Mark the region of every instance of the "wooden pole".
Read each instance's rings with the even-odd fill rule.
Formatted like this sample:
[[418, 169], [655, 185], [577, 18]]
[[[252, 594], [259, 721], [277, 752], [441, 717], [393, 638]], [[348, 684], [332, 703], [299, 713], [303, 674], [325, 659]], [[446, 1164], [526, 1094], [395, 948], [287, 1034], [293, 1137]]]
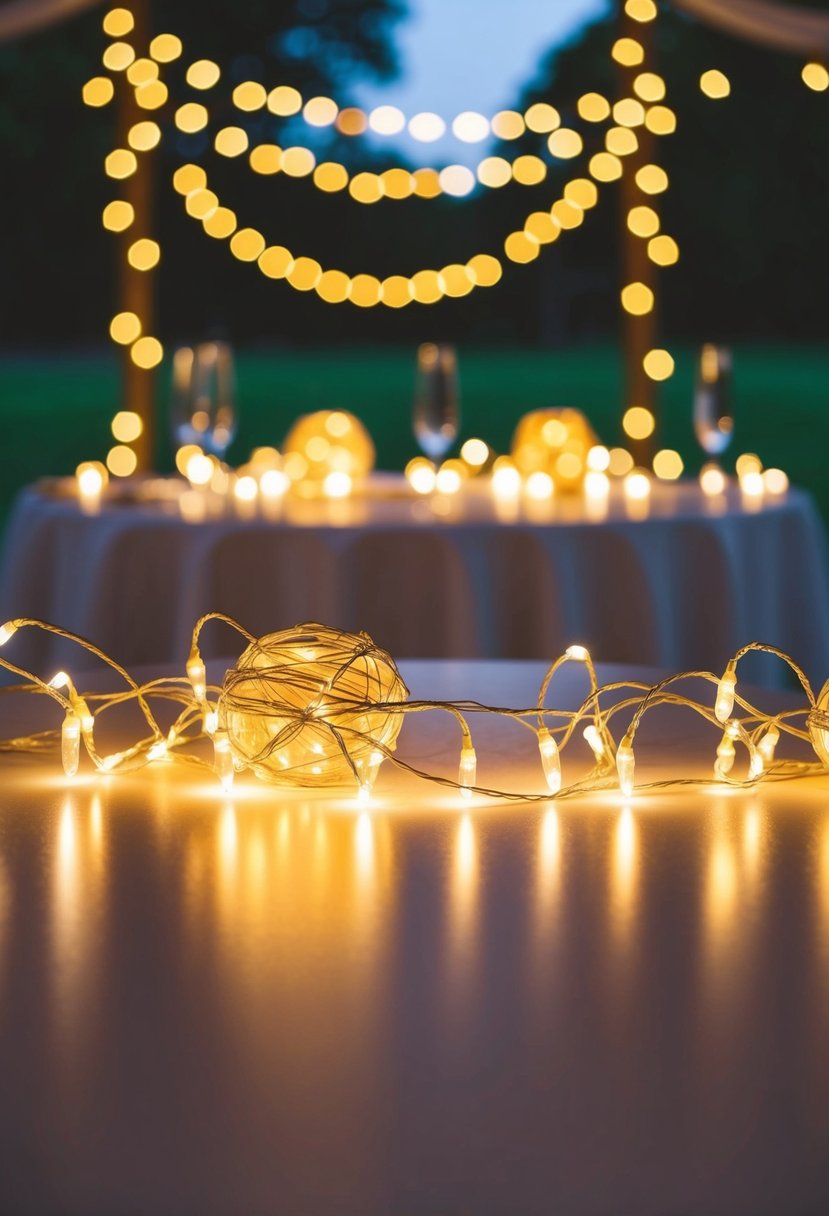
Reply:
[[[121, 196], [132, 205], [135, 215], [133, 224], [120, 236], [118, 251], [118, 285], [119, 311], [133, 312], [141, 319], [143, 334], [155, 335], [155, 271], [136, 271], [127, 262], [127, 250], [135, 239], [153, 236], [153, 204], [155, 173], [155, 153], [138, 153], [138, 171], [123, 181]], [[138, 368], [131, 359], [129, 348], [125, 347], [122, 353], [122, 380], [121, 409], [137, 413], [143, 422], [143, 433], [132, 445], [136, 453], [139, 472], [153, 468], [156, 436], [155, 401], [156, 371]], [[128, 129], [148, 115], [136, 105], [133, 89], [125, 78], [120, 83], [118, 106], [118, 146], [126, 149]], [[138, 56], [145, 54], [150, 40], [150, 0], [131, 0], [135, 23], [131, 37]]]
[[[645, 204], [656, 209], [655, 199], [641, 192], [635, 181], [636, 172], [644, 165], [655, 163], [657, 138], [643, 125], [634, 129], [638, 142], [638, 150], [624, 158], [624, 170], [619, 193], [621, 240], [621, 287], [639, 281], [654, 293], [655, 304], [652, 311], [642, 316], [622, 312], [622, 330], [624, 361], [624, 410], [636, 404], [651, 411], [656, 421], [655, 431], [647, 440], [627, 440], [638, 465], [649, 464], [656, 449], [660, 427], [659, 397], [657, 385], [645, 374], [643, 363], [646, 353], [657, 345], [658, 329], [658, 272], [647, 251], [647, 240], [634, 235], [628, 227], [627, 218], [632, 207]], [[638, 23], [625, 13], [624, 0], [619, 0], [619, 36], [634, 39], [643, 46], [645, 54], [644, 66], [651, 71], [655, 70], [652, 22]], [[634, 97], [633, 80], [644, 67], [640, 65], [634, 68], [619, 66], [620, 96]]]

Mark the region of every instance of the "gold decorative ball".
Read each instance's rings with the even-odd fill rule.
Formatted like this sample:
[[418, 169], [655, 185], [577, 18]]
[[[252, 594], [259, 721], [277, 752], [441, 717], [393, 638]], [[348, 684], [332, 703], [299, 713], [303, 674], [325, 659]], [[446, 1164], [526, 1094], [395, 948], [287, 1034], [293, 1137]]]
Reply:
[[810, 739], [814, 750], [825, 767], [829, 770], [829, 680], [824, 685], [817, 699], [815, 708], [810, 714], [807, 721]]
[[248, 646], [233, 669], [227, 672], [219, 704], [220, 720], [227, 734], [236, 767], [249, 768], [263, 781], [284, 786], [319, 787], [364, 785], [370, 788], [386, 752], [394, 750], [404, 715], [392, 707], [407, 700], [408, 692], [392, 658], [365, 633], [349, 634], [312, 622], [265, 636]]
[[284, 470], [297, 487], [305, 486], [314, 491], [324, 490], [326, 479], [333, 474], [341, 480], [344, 474], [352, 484], [368, 475], [374, 466], [375, 448], [369, 433], [359, 419], [350, 413], [338, 410], [322, 410], [301, 417], [293, 424], [284, 441]]
[[545, 472], [551, 476], [558, 491], [576, 492], [581, 489], [586, 469], [586, 460], [589, 449], [598, 443], [598, 439], [584, 414], [575, 408], [541, 409], [527, 413], [519, 422], [512, 439], [512, 457], [521, 474], [526, 477], [535, 472]]

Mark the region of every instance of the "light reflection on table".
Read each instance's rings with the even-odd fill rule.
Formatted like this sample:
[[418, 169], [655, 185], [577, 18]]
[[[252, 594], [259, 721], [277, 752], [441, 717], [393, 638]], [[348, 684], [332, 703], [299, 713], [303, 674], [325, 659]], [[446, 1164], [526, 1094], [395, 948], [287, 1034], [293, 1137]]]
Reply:
[[829, 778], [721, 794], [712, 787], [524, 807], [448, 803], [443, 794], [425, 811], [405, 782], [396, 798], [387, 780], [374, 810], [244, 785], [230, 799], [166, 765], [140, 779], [65, 782], [20, 761], [6, 761], [0, 824], [0, 1211], [147, 1212], [477, 1213], [809, 1213], [823, 1210], [829, 1189]]

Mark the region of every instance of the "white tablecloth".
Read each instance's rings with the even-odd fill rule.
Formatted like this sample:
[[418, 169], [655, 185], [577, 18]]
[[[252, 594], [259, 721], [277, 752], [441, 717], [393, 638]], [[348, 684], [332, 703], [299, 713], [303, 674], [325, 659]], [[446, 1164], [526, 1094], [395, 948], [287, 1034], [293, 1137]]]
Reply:
[[[817, 683], [829, 675], [829, 583], [822, 523], [809, 496], [799, 490], [747, 507], [736, 490], [716, 501], [704, 498], [695, 485], [655, 485], [646, 518], [632, 518], [620, 492], [614, 492], [602, 519], [591, 519], [580, 499], [516, 507], [511, 518], [496, 507], [484, 482], [433, 504], [408, 495], [400, 478], [374, 481], [365, 497], [334, 503], [285, 503], [273, 518], [241, 518], [234, 509], [194, 522], [183, 517], [179, 503], [109, 503], [96, 514], [85, 514], [74, 500], [37, 487], [23, 491], [10, 518], [0, 581], [0, 617], [42, 617], [90, 637], [124, 663], [183, 660], [194, 620], [208, 610], [225, 611], [259, 634], [313, 619], [351, 630], [364, 629], [393, 654], [420, 657], [549, 657], [575, 641], [588, 645], [600, 660], [643, 663], [672, 669], [719, 668], [742, 643], [759, 639], [795, 653]], [[60, 664], [65, 650], [33, 634], [21, 639], [18, 653], [31, 665]], [[747, 673], [757, 682], [774, 682], [776, 670], [765, 659]], [[219, 653], [228, 643], [219, 626], [205, 640], [206, 653]]]

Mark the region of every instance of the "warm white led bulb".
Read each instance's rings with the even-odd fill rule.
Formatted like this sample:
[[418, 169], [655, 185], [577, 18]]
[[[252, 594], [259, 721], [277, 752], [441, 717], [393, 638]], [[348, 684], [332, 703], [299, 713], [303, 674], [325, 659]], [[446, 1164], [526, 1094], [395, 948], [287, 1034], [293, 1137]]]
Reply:
[[595, 725], [591, 723], [584, 729], [583, 736], [593, 752], [596, 761], [600, 763], [605, 759], [605, 747], [600, 734]]
[[69, 675], [64, 671], [60, 669], [52, 678], [49, 682], [50, 687], [57, 690], [68, 687], [72, 684]]
[[359, 758], [355, 763], [360, 787], [358, 797], [362, 803], [368, 802], [372, 793], [384, 756], [380, 750], [375, 748], [367, 756]]
[[625, 735], [617, 751], [616, 761], [618, 778], [621, 791], [625, 797], [629, 797], [633, 792], [634, 787], [635, 759], [630, 735]]
[[214, 764], [217, 775], [224, 789], [229, 790], [233, 784], [234, 776], [234, 768], [230, 742], [226, 731], [220, 730], [215, 733], [213, 738], [214, 752]]
[[477, 769], [477, 759], [474, 747], [464, 746], [461, 751], [458, 781], [461, 788], [461, 795], [466, 798], [471, 798], [471, 787], [475, 785]]
[[724, 723], [728, 720], [732, 712], [734, 705], [736, 685], [736, 678], [735, 665], [733, 659], [728, 665], [718, 685], [715, 707], [715, 716], [719, 722]]
[[203, 702], [206, 695], [206, 670], [205, 665], [198, 652], [194, 650], [191, 653], [186, 665], [186, 671], [197, 701]]
[[203, 727], [205, 734], [212, 737], [218, 728], [218, 711], [205, 706], [203, 717]]
[[4, 645], [16, 632], [18, 628], [18, 622], [13, 620], [7, 622], [0, 627], [0, 646]]
[[756, 746], [757, 751], [762, 758], [764, 766], [768, 767], [773, 762], [776, 748], [780, 735], [778, 727], [772, 722], [766, 732], [758, 742]]
[[553, 794], [558, 793], [561, 787], [562, 782], [561, 765], [559, 749], [555, 739], [546, 727], [541, 727], [538, 732], [538, 743], [542, 766], [548, 787]]
[[733, 767], [735, 756], [735, 751], [732, 731], [727, 728], [717, 748], [717, 757], [714, 768], [714, 777], [720, 780], [729, 773]]
[[167, 744], [165, 740], [158, 740], [149, 748], [147, 755], [149, 761], [154, 761], [166, 758], [167, 754]]
[[566, 648], [565, 654], [568, 658], [579, 661], [587, 661], [589, 657], [588, 649], [580, 645], [572, 645]]
[[79, 765], [81, 730], [80, 718], [70, 709], [65, 715], [61, 732], [61, 756], [63, 768], [66, 775], [72, 777], [76, 775]]

